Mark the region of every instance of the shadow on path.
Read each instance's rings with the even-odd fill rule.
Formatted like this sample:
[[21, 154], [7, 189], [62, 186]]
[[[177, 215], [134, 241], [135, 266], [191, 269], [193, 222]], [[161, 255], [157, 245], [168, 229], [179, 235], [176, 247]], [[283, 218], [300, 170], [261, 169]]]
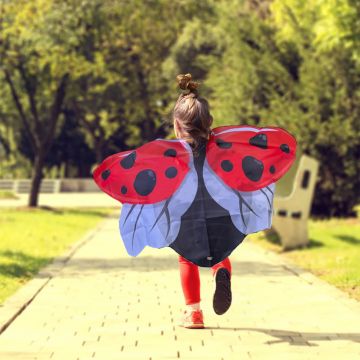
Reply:
[[249, 331], [260, 332], [278, 339], [276, 340], [272, 340], [264, 342], [270, 345], [274, 344], [285, 343], [289, 343], [290, 345], [307, 346], [317, 346], [319, 345], [311, 342], [312, 341], [325, 341], [344, 340], [351, 341], [356, 343], [360, 343], [360, 333], [327, 333], [305, 332], [299, 332], [284, 330], [274, 329], [256, 328], [234, 327], [207, 327], [203, 330], [215, 330], [219, 331], [223, 330], [228, 331]]
[[[140, 272], [159, 271], [174, 270], [179, 268], [178, 260], [177, 257], [160, 257], [145, 256], [137, 258], [124, 258], [116, 259], [98, 258], [72, 259], [66, 266], [66, 272], [60, 276], [76, 276], [80, 274], [85, 275], [96, 271], [103, 272], [113, 272], [117, 270], [122, 271], [133, 271]], [[237, 275], [272, 276], [287, 276], [290, 274], [298, 275], [283, 265], [276, 265], [269, 263], [257, 261], [231, 261], [233, 271], [233, 275]], [[203, 269], [211, 269], [209, 268], [200, 268]]]

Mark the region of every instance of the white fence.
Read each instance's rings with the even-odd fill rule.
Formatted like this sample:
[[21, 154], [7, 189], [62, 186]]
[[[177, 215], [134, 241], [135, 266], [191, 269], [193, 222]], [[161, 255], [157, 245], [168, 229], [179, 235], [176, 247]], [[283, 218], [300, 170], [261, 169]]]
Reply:
[[[93, 179], [89, 178], [72, 178], [70, 179], [43, 179], [41, 184], [40, 191], [42, 193], [48, 193], [71, 192], [96, 192], [100, 191]], [[29, 193], [31, 186], [31, 179], [3, 180], [0, 179], [0, 190], [8, 190], [18, 194], [23, 193]]]

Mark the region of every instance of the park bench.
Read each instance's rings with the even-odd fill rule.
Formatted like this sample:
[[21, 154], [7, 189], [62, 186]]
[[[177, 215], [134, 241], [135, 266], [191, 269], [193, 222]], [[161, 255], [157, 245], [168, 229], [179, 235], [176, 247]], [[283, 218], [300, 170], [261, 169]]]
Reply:
[[[275, 192], [273, 204], [274, 213], [273, 214], [272, 229], [279, 235], [282, 246], [286, 250], [305, 246], [309, 243], [308, 234], [308, 222], [317, 176], [319, 163], [315, 159], [303, 154], [300, 159], [292, 184], [292, 189], [290, 194], [286, 196], [277, 196]], [[271, 234], [271, 229], [268, 233]]]

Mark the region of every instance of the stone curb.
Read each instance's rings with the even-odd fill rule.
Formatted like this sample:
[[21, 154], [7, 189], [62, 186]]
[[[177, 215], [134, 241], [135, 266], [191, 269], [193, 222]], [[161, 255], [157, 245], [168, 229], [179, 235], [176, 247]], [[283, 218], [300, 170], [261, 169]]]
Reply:
[[73, 244], [61, 255], [53, 259], [51, 263], [42, 268], [34, 277], [21, 287], [0, 306], [0, 335], [4, 332], [9, 325], [20, 315], [39, 293], [48, 283], [54, 276], [56, 276], [77, 251], [79, 249], [94, 237], [96, 233], [100, 231], [104, 224], [114, 214], [110, 214], [104, 218], [96, 227], [89, 230], [77, 241]]
[[300, 267], [290, 260], [273, 251], [273, 250], [263, 248], [261, 245], [251, 242], [249, 243], [258, 251], [267, 256], [271, 260], [276, 263], [281, 265], [288, 271], [294, 274], [299, 277], [306, 282], [317, 287], [321, 287], [327, 292], [335, 298], [340, 301], [346, 306], [355, 311], [360, 312], [360, 302], [355, 299], [351, 297], [345, 292], [318, 277], [309, 271], [305, 269]]

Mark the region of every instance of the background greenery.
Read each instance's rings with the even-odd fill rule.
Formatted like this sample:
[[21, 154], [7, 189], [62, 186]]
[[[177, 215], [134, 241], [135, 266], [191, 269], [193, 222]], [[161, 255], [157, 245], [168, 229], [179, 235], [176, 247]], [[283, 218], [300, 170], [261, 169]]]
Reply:
[[[245, 124], [282, 126], [293, 133], [298, 141], [299, 150], [320, 160], [319, 178], [311, 214], [330, 217], [354, 215], [354, 206], [359, 202], [360, 182], [359, 172], [360, 142], [359, 100], [360, 66], [360, 3], [355, 0], [314, 0], [310, 2], [294, 0], [224, 0], [220, 1], [162, 0], [81, 0], [58, 1], [52, 0], [3, 0], [1, 10], [0, 59], [0, 177], [33, 177], [33, 192], [37, 191], [42, 176], [91, 177], [91, 167], [109, 154], [139, 146], [145, 142], [171, 134], [171, 110], [178, 95], [174, 79], [177, 73], [191, 72], [202, 84], [201, 93], [209, 99], [215, 119], [214, 127], [224, 124]], [[38, 199], [34, 195], [32, 205], [36, 205]]]

